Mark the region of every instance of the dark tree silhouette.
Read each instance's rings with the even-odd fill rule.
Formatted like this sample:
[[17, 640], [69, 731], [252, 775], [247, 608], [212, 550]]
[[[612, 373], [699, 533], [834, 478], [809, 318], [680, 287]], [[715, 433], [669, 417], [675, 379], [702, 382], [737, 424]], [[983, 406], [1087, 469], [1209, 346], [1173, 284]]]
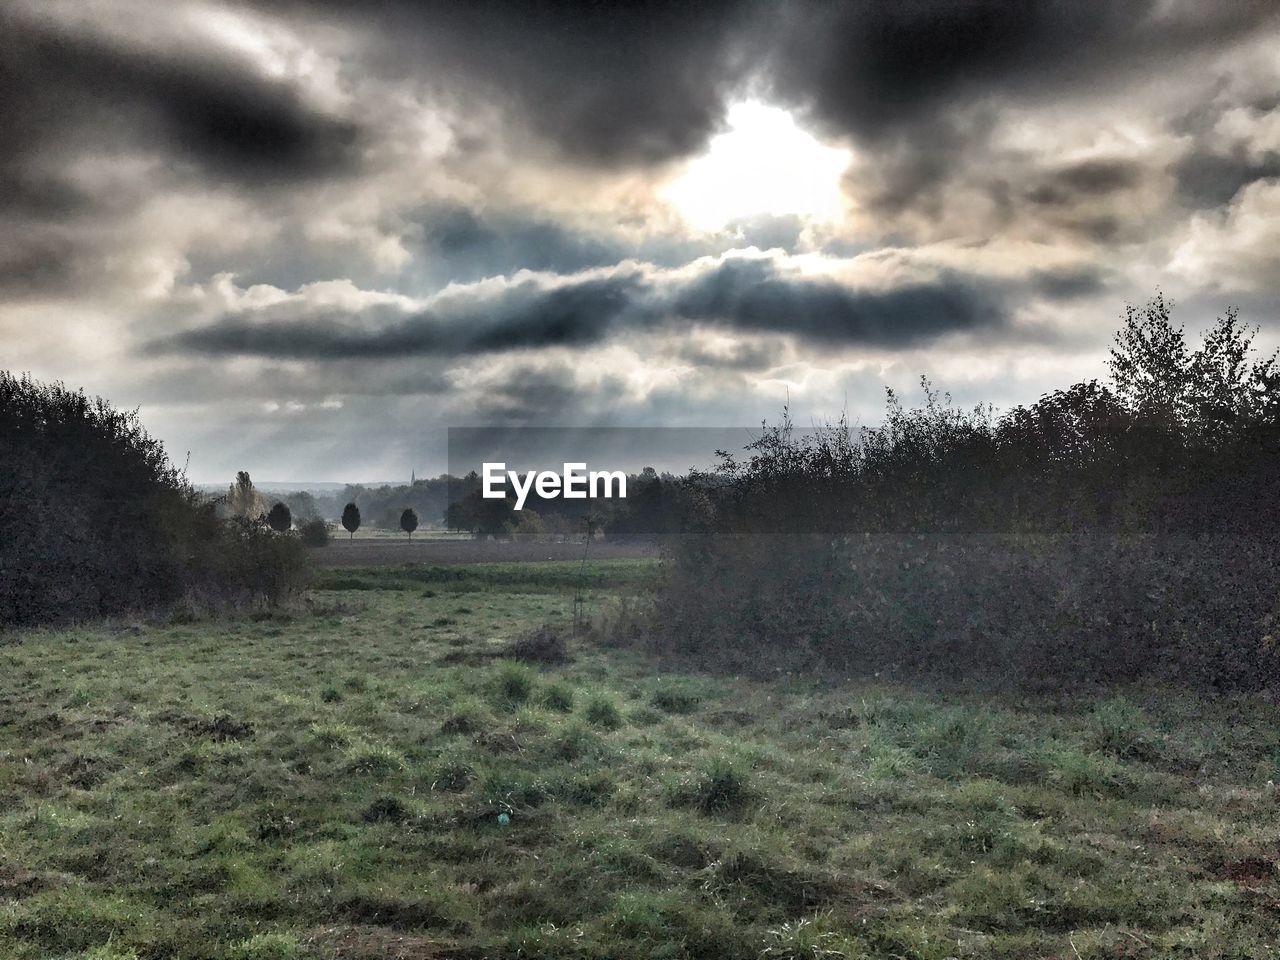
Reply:
[[283, 533], [289, 531], [292, 526], [292, 515], [288, 506], [282, 502], [277, 502], [272, 507], [267, 516], [268, 523], [274, 531]]
[[345, 507], [342, 514], [341, 521], [343, 526], [349, 533], [349, 539], [353, 539], [353, 534], [359, 529], [361, 522], [360, 511], [354, 502], [350, 502]]
[[478, 487], [465, 496], [451, 503], [446, 513], [446, 522], [451, 529], [468, 531], [478, 538], [493, 537], [498, 538], [509, 537], [516, 522], [515, 501], [511, 495], [501, 499], [484, 498]]
[[407, 533], [410, 540], [413, 532], [418, 528], [419, 520], [416, 511], [411, 508], [406, 508], [402, 513], [400, 519], [400, 527]]

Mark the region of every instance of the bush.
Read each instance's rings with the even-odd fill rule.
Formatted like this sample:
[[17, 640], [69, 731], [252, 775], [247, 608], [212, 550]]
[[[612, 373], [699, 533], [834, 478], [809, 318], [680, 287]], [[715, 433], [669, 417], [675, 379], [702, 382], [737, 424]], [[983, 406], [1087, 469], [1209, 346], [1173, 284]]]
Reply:
[[324, 520], [316, 519], [302, 523], [299, 532], [302, 543], [308, 547], [326, 547], [330, 541], [330, 534], [328, 525]]
[[1280, 682], [1280, 661], [1273, 638], [1280, 584], [1280, 374], [1275, 357], [1250, 362], [1250, 340], [1230, 311], [1193, 351], [1158, 298], [1143, 308], [1131, 308], [1113, 354], [1114, 385], [1078, 384], [997, 418], [989, 408], [959, 409], [925, 382], [925, 405], [907, 410], [891, 392], [884, 426], [853, 432], [844, 421], [798, 436], [788, 418], [764, 431], [742, 463], [727, 455], [716, 473], [700, 480], [712, 503], [705, 527], [669, 541], [649, 628], [619, 638], [696, 656], [708, 665], [756, 674], [799, 668], [988, 680], [1037, 687], [1150, 678], [1214, 689], [1254, 689]]
[[512, 642], [508, 652], [510, 656], [521, 661], [548, 664], [561, 664], [569, 659], [562, 631], [550, 625], [542, 625], [536, 629], [523, 633]]
[[205, 600], [279, 599], [302, 581], [305, 567], [292, 537], [270, 537], [264, 524], [224, 523], [169, 461], [161, 444], [147, 434], [135, 414], [115, 411], [102, 399], [89, 399], [85, 393], [0, 372], [0, 530], [0, 624], [52, 623], [161, 607], [189, 597]]
[[234, 517], [222, 524], [215, 551], [207, 560], [207, 569], [200, 579], [205, 591], [224, 601], [275, 604], [302, 589], [308, 581], [310, 572], [305, 549], [299, 536], [275, 534], [265, 521]]

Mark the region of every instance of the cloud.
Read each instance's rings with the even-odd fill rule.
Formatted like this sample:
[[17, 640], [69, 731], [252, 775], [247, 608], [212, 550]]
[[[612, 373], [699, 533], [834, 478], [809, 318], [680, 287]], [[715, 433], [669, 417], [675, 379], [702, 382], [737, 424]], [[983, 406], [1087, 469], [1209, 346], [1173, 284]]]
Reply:
[[769, 59], [775, 91], [808, 108], [814, 117], [833, 129], [873, 141], [902, 129], [930, 125], [950, 108], [993, 97], [1009, 101], [1023, 101], [1096, 86], [1113, 77], [1166, 66], [1199, 52], [1212, 51], [1276, 18], [1265, 2], [1212, 6], [1187, 2], [1081, 0], [1071, 3], [1032, 2], [1009, 4], [978, 0], [923, 1], [886, 4], [795, 2], [786, 5], [786, 32]]
[[511, 3], [495, 0], [455, 3], [448, 0], [374, 0], [354, 6], [334, 0], [297, 0], [289, 5], [298, 17], [327, 17], [352, 29], [376, 33], [378, 50], [369, 67], [385, 75], [422, 72], [432, 75], [435, 86], [453, 99], [500, 104], [511, 123], [522, 126], [575, 162], [610, 167], [659, 164], [697, 151], [722, 121], [727, 95], [747, 70], [739, 37], [753, 18], [754, 1], [710, 0], [696, 4], [667, 0], [643, 4], [593, 4]]
[[[766, 47], [762, 85], [773, 96], [802, 112], [830, 136], [849, 138], [869, 160], [849, 178], [848, 191], [876, 217], [949, 220], [948, 212], [970, 206], [963, 190], [949, 189], [1016, 161], [1009, 174], [1015, 191], [1036, 189], [1024, 175], [1060, 149], [1052, 130], [1081, 116], [1093, 119], [1092, 136], [1096, 139], [1117, 110], [1132, 110], [1131, 128], [1158, 121], [1170, 109], [1152, 83], [1179, 90], [1182, 106], [1202, 93], [1193, 84], [1212, 84], [1224, 52], [1252, 39], [1274, 35], [1278, 17], [1272, 4], [1203, 5], [1186, 0], [1166, 0], [998, 3], [986, 0], [886, 3], [827, 3], [793, 0], [780, 6], [782, 22]], [[1077, 225], [1082, 236], [1104, 242], [1124, 233], [1100, 215]], [[1041, 142], [1019, 138], [1018, 125], [1044, 117], [1050, 118]], [[1089, 182], [1058, 184], [1069, 195], [1079, 195]], [[1079, 153], [1091, 134], [1086, 133], [1066, 148]], [[1009, 141], [1021, 141], [1011, 157]], [[1079, 171], [1087, 176], [1091, 159]]]
[[[606, 416], [629, 422], [757, 421], [788, 395], [830, 412], [848, 398], [876, 417], [881, 383], [908, 385], [923, 371], [979, 400], [1022, 402], [1075, 376], [1097, 375], [1119, 304], [1165, 284], [1191, 326], [1233, 301], [1264, 323], [1274, 310], [1280, 106], [1275, 4], [1140, 0], [1136, 4], [914, 0], [896, 3], [741, 0], [632, 4], [299, 0], [9, 0], [0, 9], [0, 316], [14, 364], [108, 393], [220, 470], [270, 463], [272, 474], [387, 476], [414, 451], [417, 423]], [[749, 216], [717, 233], [693, 229], [661, 198], [744, 98], [791, 110], [800, 125], [849, 157], [839, 218]]]
[[9, 175], [30, 183], [44, 161], [72, 143], [77, 151], [92, 149], [110, 152], [133, 146], [164, 150], [180, 160], [199, 164], [206, 173], [256, 183], [328, 175], [353, 169], [359, 158], [360, 129], [352, 120], [326, 113], [307, 103], [292, 82], [260, 74], [253, 64], [227, 50], [189, 40], [166, 45], [129, 45], [123, 39], [77, 29], [49, 19], [10, 15], [0, 45], [6, 93], [0, 115], [6, 130], [0, 163]]
[[1072, 267], [1036, 270], [1030, 272], [1029, 279], [1032, 289], [1043, 296], [1054, 301], [1068, 301], [1097, 295], [1106, 289], [1108, 279], [1106, 271], [1093, 267]]
[[1227, 153], [1219, 153], [1208, 150], [1194, 149], [1174, 164], [1172, 170], [1177, 182], [1179, 197], [1186, 205], [1196, 209], [1215, 208], [1225, 206], [1244, 188], [1257, 181], [1280, 177], [1280, 152], [1272, 151], [1258, 157], [1251, 157], [1241, 149]]
[[509, 281], [454, 285], [422, 304], [376, 297], [340, 305], [321, 299], [315, 287], [270, 295], [260, 304], [239, 306], [210, 323], [160, 342], [165, 348], [187, 353], [319, 360], [413, 356], [455, 356], [598, 344], [617, 332], [660, 329], [677, 334], [699, 324], [733, 331], [790, 334], [808, 342], [848, 345], [906, 346], [950, 333], [999, 328], [1008, 318], [999, 285], [952, 271], [891, 287], [857, 289], [831, 279], [802, 275], [777, 258], [758, 255], [737, 255], [697, 263], [677, 271], [633, 263], [567, 276], [524, 273]]
[[817, 343], [899, 346], [930, 340], [949, 333], [1001, 326], [1007, 319], [1005, 307], [994, 285], [977, 278], [947, 272], [933, 279], [908, 283], [886, 289], [855, 289], [835, 281], [785, 275], [766, 259], [730, 258], [682, 287], [670, 297], [671, 312], [686, 319], [723, 325], [736, 330], [786, 332]]
[[420, 226], [411, 245], [426, 269], [444, 281], [465, 282], [527, 270], [566, 273], [619, 262], [631, 252], [625, 245], [612, 238], [574, 229], [545, 216], [522, 214], [512, 211], [487, 212], [455, 204], [432, 206], [412, 215], [411, 219]]
[[1275, 291], [1280, 284], [1280, 179], [1253, 182], [1240, 191], [1226, 210], [1202, 213], [1193, 218], [1170, 266], [1172, 272], [1204, 288], [1234, 292]]

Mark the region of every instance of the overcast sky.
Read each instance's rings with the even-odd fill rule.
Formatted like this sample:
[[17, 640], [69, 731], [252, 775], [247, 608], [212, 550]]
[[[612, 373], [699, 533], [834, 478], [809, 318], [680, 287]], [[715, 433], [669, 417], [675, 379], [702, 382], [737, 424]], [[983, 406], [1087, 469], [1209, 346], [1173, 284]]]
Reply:
[[528, 3], [301, 0], [0, 0], [0, 366], [66, 382], [134, 408], [196, 482], [228, 481], [238, 468], [266, 480], [383, 480], [439, 469], [446, 425], [734, 425], [776, 416], [785, 401], [800, 422], [841, 412], [875, 423], [888, 385], [908, 389], [923, 373], [960, 400], [1008, 406], [1103, 372], [1107, 345], [1125, 304], [1163, 290], [1192, 329], [1233, 303], [1273, 347], [1280, 341], [1280, 26], [1275, 3], [1189, 0], [1032, 2]]

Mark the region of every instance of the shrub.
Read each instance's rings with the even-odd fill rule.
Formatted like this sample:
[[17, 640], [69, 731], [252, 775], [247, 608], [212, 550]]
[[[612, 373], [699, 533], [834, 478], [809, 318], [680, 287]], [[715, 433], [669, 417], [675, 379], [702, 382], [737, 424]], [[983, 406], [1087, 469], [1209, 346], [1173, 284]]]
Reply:
[[306, 565], [294, 539], [267, 536], [266, 525], [244, 519], [226, 525], [169, 461], [161, 443], [148, 435], [135, 414], [117, 412], [102, 398], [92, 399], [61, 384], [44, 384], [0, 371], [0, 530], [0, 624], [50, 623], [171, 605], [186, 598], [217, 602], [251, 600], [277, 601], [303, 581]]
[[755, 795], [746, 777], [732, 761], [722, 757], [716, 757], [711, 760], [700, 774], [691, 779], [686, 778], [675, 784], [670, 791], [669, 800], [673, 806], [691, 806], [706, 814], [739, 812], [752, 801]]
[[584, 713], [586, 720], [593, 725], [608, 730], [614, 730], [620, 728], [624, 722], [618, 707], [612, 700], [602, 695], [596, 695], [587, 703]]
[[562, 632], [549, 625], [543, 625], [517, 637], [510, 646], [509, 655], [518, 660], [548, 664], [558, 664], [566, 662], [569, 658]]
[[546, 685], [538, 699], [541, 704], [549, 709], [564, 713], [572, 712], [575, 700], [574, 689], [562, 682], [557, 682]]
[[1214, 689], [1258, 689], [1280, 681], [1277, 644], [1264, 642], [1280, 596], [1280, 402], [1280, 368], [1275, 357], [1250, 361], [1251, 340], [1230, 311], [1193, 350], [1158, 299], [1129, 311], [1112, 357], [1113, 384], [1081, 383], [996, 417], [990, 408], [959, 409], [924, 381], [924, 405], [907, 410], [891, 392], [884, 426], [853, 432], [844, 420], [798, 436], [785, 412], [779, 425], [767, 426], [742, 462], [726, 455], [714, 476], [698, 478], [712, 503], [704, 526], [668, 543], [649, 627], [615, 638], [697, 657], [711, 667], [761, 674], [794, 668], [976, 680], [1036, 687], [1152, 679]]
[[650, 698], [651, 705], [667, 713], [686, 714], [696, 711], [700, 702], [698, 696], [691, 691], [680, 685], [669, 683], [656, 690]]
[[274, 604], [302, 589], [309, 580], [310, 570], [304, 546], [299, 537], [274, 535], [265, 521], [243, 518], [233, 518], [222, 524], [217, 552], [209, 560], [214, 573], [213, 589], [228, 599], [242, 598]]
[[531, 670], [523, 664], [508, 662], [500, 667], [494, 681], [495, 697], [501, 705], [508, 707], [518, 706], [528, 701], [535, 687], [535, 676]]
[[300, 528], [300, 537], [304, 545], [310, 547], [323, 547], [328, 545], [330, 541], [330, 536], [328, 524], [324, 520], [316, 519], [304, 522]]

